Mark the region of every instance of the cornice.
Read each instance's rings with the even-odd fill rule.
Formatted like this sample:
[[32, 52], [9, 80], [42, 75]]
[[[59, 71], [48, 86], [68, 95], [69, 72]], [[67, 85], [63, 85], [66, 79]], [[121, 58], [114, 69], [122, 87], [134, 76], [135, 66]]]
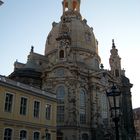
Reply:
[[11, 88], [16, 90], [21, 91], [25, 93], [25, 92], [31, 95], [38, 96], [48, 99], [55, 101], [56, 101], [56, 95], [52, 92], [47, 92], [40, 89], [38, 89], [28, 85], [26, 85], [22, 83], [14, 81], [3, 76], [0, 76], [0, 85]]

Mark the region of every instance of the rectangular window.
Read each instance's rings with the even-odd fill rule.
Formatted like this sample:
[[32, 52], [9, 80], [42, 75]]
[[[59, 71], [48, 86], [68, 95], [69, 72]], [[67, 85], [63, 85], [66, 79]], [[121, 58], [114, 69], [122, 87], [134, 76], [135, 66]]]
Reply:
[[7, 93], [6, 93], [5, 104], [5, 108], [3, 109], [7, 112], [11, 112], [12, 110], [13, 96], [13, 94]]
[[34, 116], [35, 118], [39, 118], [39, 114], [40, 106], [40, 102], [36, 101], [34, 101]]
[[86, 113], [84, 109], [80, 109], [80, 123], [82, 124], [86, 124]]
[[57, 106], [57, 122], [64, 122], [64, 106]]
[[86, 115], [81, 113], [80, 116], [80, 122], [81, 124], [85, 124], [86, 122]]
[[46, 119], [49, 120], [50, 120], [51, 114], [51, 106], [52, 105], [48, 104], [46, 106]]
[[27, 109], [27, 98], [23, 97], [21, 97], [20, 110], [20, 114], [22, 115], [26, 115]]

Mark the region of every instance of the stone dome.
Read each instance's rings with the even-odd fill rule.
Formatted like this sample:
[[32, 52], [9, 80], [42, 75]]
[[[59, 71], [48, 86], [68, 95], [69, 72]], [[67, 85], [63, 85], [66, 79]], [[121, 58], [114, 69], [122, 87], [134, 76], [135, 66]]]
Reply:
[[59, 42], [58, 43], [57, 39], [62, 31], [63, 33], [63, 30], [67, 30], [69, 36], [71, 40], [71, 44], [70, 47], [75, 47], [83, 49], [90, 51], [92, 51], [92, 53], [94, 53], [98, 54], [98, 44], [93, 32], [93, 28], [92, 28], [87, 25], [87, 21], [85, 20], [86, 19], [82, 20], [80, 13], [72, 12], [67, 12], [61, 17], [61, 21], [58, 23], [53, 22], [52, 27], [52, 29], [49, 34], [46, 41], [45, 50], [45, 55], [47, 55], [52, 52], [56, 50], [58, 48]]

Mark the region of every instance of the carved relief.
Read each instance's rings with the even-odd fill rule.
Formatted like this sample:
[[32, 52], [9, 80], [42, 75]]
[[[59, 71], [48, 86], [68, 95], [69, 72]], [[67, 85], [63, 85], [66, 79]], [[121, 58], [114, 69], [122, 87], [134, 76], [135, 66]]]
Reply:
[[68, 117], [69, 115], [67, 122], [68, 125], [76, 125], [77, 123], [77, 114], [76, 101], [77, 103], [76, 98], [77, 98], [76, 95], [76, 88], [75, 84], [73, 84], [69, 83], [68, 92], [68, 115], [69, 113]]

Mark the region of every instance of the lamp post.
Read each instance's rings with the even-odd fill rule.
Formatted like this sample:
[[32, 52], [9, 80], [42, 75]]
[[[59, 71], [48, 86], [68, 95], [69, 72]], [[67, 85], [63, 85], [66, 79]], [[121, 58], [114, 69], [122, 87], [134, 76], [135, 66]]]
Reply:
[[119, 140], [119, 127], [118, 122], [119, 124], [120, 109], [119, 102], [120, 90], [119, 92], [117, 88], [113, 83], [113, 85], [110, 90], [110, 92], [106, 92], [109, 102], [110, 110], [111, 112], [111, 116], [115, 126], [115, 130], [116, 140]]
[[4, 2], [0, 0], [0, 7]]

